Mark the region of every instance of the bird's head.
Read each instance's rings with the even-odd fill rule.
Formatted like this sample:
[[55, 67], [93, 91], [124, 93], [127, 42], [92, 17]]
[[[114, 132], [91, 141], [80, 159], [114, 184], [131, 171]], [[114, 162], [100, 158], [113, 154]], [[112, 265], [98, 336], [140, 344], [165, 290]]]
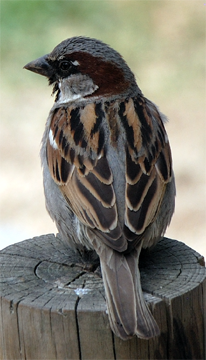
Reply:
[[133, 74], [126, 63], [118, 52], [102, 42], [98, 40], [85, 37], [73, 37], [62, 42], [50, 53], [31, 62], [24, 66], [24, 68], [47, 77], [50, 84], [54, 84], [54, 88], [53, 92], [57, 92], [56, 101], [66, 102], [80, 98], [91, 97], [111, 97], [125, 95], [129, 94], [138, 90]]

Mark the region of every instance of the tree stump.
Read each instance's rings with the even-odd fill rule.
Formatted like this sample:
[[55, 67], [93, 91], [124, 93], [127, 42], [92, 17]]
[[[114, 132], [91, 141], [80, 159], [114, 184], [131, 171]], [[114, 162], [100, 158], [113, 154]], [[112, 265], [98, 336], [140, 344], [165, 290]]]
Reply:
[[206, 318], [206, 273], [203, 257], [183, 243], [165, 238], [158, 243], [152, 250], [143, 252], [140, 259], [141, 279], [145, 298], [161, 330], [160, 336], [149, 340], [142, 340], [135, 337], [127, 341], [123, 341], [113, 335], [109, 325], [102, 280], [98, 274], [91, 271], [81, 257], [66, 246], [59, 238], [50, 234], [28, 240], [9, 246], [0, 252], [0, 359], [10, 360], [29, 359], [45, 359], [49, 360], [58, 359], [142, 359], [204, 359], [205, 343], [204, 335]]

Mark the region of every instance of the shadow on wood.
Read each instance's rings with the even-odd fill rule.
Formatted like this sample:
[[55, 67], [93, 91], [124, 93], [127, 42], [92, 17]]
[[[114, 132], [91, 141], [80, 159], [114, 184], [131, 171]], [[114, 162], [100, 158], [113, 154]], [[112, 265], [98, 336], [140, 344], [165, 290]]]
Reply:
[[141, 340], [136, 337], [127, 341], [123, 341], [113, 335], [110, 329], [106, 309], [104, 290], [102, 281], [98, 274], [87, 270], [87, 265], [78, 254], [73, 253], [59, 238], [49, 234], [21, 242], [8, 247], [0, 252], [0, 359], [8, 360], [31, 359], [128, 359], [204, 359], [205, 343], [204, 335], [206, 312], [206, 271], [203, 257], [181, 242], [165, 238], [158, 243], [152, 250], [143, 252], [140, 259], [141, 279], [145, 298], [161, 330], [161, 336], [148, 340]]

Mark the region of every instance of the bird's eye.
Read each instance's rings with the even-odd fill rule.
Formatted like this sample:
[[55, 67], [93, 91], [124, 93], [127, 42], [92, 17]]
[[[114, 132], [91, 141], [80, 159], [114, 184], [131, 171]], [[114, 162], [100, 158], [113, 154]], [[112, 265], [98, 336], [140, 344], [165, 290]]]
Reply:
[[66, 71], [70, 69], [71, 67], [71, 63], [69, 61], [65, 60], [64, 60], [60, 62], [59, 65], [60, 69], [64, 71]]

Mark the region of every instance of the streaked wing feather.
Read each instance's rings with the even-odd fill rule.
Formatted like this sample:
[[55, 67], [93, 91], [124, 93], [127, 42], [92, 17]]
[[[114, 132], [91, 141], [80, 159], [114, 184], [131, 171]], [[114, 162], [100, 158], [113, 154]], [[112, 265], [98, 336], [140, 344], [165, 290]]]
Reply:
[[[133, 102], [129, 101], [129, 113], [127, 113], [127, 106], [123, 106], [125, 110], [122, 115], [130, 126], [130, 132], [126, 132], [128, 139], [126, 154], [126, 199], [125, 222], [126, 227], [124, 232], [128, 239], [133, 242], [134, 238], [131, 233], [138, 235], [143, 234], [147, 227], [154, 219], [157, 213], [164, 195], [166, 183], [171, 180], [172, 164], [170, 149], [167, 137], [161, 117], [156, 108], [155, 105], [143, 98], [139, 98]], [[141, 124], [140, 131], [142, 139], [135, 142], [131, 143], [131, 139], [136, 138], [130, 134], [137, 134], [137, 127], [136, 123]], [[139, 149], [139, 143], [143, 145]], [[130, 119], [132, 116], [135, 120]]]
[[[90, 226], [95, 227], [104, 232], [108, 232], [117, 226], [117, 219], [116, 206], [114, 205], [110, 207], [105, 207], [102, 202], [93, 195], [87, 187], [86, 188], [82, 182], [83, 178], [79, 176], [78, 172], [75, 170], [71, 179], [68, 184], [61, 187], [61, 190], [65, 197], [69, 199], [71, 208], [81, 221], [86, 225]], [[90, 220], [88, 221], [85, 216], [80, 215], [85, 212]], [[99, 188], [101, 189], [101, 184], [99, 184]], [[111, 188], [111, 185], [106, 185]]]
[[49, 141], [47, 143], [47, 150], [46, 155], [47, 153], [47, 162], [49, 167], [50, 173], [55, 182], [60, 185], [66, 183], [71, 177], [74, 169], [74, 165], [66, 161], [61, 155], [58, 149], [54, 149], [51, 145]]
[[[113, 185], [113, 179], [112, 174], [103, 150], [103, 146], [104, 136], [102, 136], [103, 130], [100, 125], [105, 112], [100, 110], [100, 104], [90, 104], [80, 108], [72, 107], [59, 109], [55, 112], [51, 122], [50, 131], [50, 136], [47, 142], [47, 159], [50, 172], [55, 182], [59, 185], [62, 192], [69, 205], [80, 220], [83, 223], [91, 228], [96, 228], [106, 233], [112, 232], [117, 226], [117, 215], [116, 200]], [[112, 234], [112, 241], [118, 240]], [[120, 234], [118, 230], [118, 238]]]
[[83, 177], [79, 177], [79, 182], [83, 185], [85, 189], [89, 190], [89, 191], [95, 198], [101, 202], [104, 207], [108, 208], [112, 207], [115, 203], [115, 196], [113, 188], [110, 184], [105, 184], [96, 177], [93, 171], [91, 171], [87, 175]]

